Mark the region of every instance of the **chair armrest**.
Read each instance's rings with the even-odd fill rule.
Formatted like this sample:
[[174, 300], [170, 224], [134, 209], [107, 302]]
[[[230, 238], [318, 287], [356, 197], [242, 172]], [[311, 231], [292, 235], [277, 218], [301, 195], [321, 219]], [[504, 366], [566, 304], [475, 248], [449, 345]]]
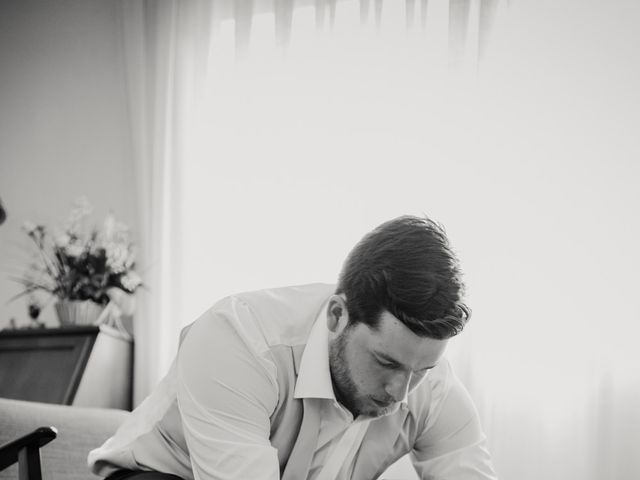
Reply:
[[53, 427], [40, 427], [32, 432], [8, 443], [0, 446], [0, 471], [19, 461], [20, 480], [24, 479], [41, 480], [40, 458], [39, 449], [57, 437], [57, 430]]

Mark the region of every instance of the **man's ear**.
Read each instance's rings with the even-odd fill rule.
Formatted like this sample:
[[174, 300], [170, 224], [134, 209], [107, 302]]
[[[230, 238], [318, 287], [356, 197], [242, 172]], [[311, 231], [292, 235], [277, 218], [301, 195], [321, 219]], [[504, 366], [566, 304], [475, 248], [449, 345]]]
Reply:
[[330, 332], [335, 333], [340, 333], [345, 328], [348, 323], [349, 318], [344, 295], [340, 294], [331, 296], [327, 305], [327, 327]]

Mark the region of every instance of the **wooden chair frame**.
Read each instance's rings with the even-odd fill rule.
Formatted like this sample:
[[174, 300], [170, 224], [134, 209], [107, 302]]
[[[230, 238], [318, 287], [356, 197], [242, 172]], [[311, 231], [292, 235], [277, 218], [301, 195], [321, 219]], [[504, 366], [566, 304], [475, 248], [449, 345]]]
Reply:
[[53, 427], [40, 427], [30, 433], [10, 442], [0, 446], [0, 471], [18, 462], [19, 480], [42, 480], [40, 456], [40, 448], [56, 438], [57, 434], [57, 430]]

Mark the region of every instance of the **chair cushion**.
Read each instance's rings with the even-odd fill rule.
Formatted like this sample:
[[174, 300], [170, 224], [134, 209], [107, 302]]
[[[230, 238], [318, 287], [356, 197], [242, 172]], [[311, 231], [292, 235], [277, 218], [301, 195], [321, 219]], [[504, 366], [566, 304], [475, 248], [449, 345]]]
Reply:
[[[58, 431], [58, 437], [41, 449], [41, 456], [43, 480], [85, 480], [101, 478], [92, 474], [88, 469], [86, 460], [89, 451], [103, 443], [108, 437], [112, 435], [129, 413], [121, 410], [65, 406], [0, 398], [0, 446], [30, 432], [39, 426], [54, 426]], [[0, 472], [0, 480], [18, 479], [17, 464]]]

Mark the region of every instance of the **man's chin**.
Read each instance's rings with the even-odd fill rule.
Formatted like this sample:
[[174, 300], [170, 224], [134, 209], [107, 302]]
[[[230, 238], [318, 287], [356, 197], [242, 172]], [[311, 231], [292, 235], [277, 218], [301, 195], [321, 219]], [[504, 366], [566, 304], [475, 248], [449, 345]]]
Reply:
[[388, 415], [394, 413], [398, 410], [400, 404], [399, 402], [395, 402], [387, 406], [381, 406], [374, 404], [365, 409], [361, 410], [361, 414], [365, 416], [375, 418]]

